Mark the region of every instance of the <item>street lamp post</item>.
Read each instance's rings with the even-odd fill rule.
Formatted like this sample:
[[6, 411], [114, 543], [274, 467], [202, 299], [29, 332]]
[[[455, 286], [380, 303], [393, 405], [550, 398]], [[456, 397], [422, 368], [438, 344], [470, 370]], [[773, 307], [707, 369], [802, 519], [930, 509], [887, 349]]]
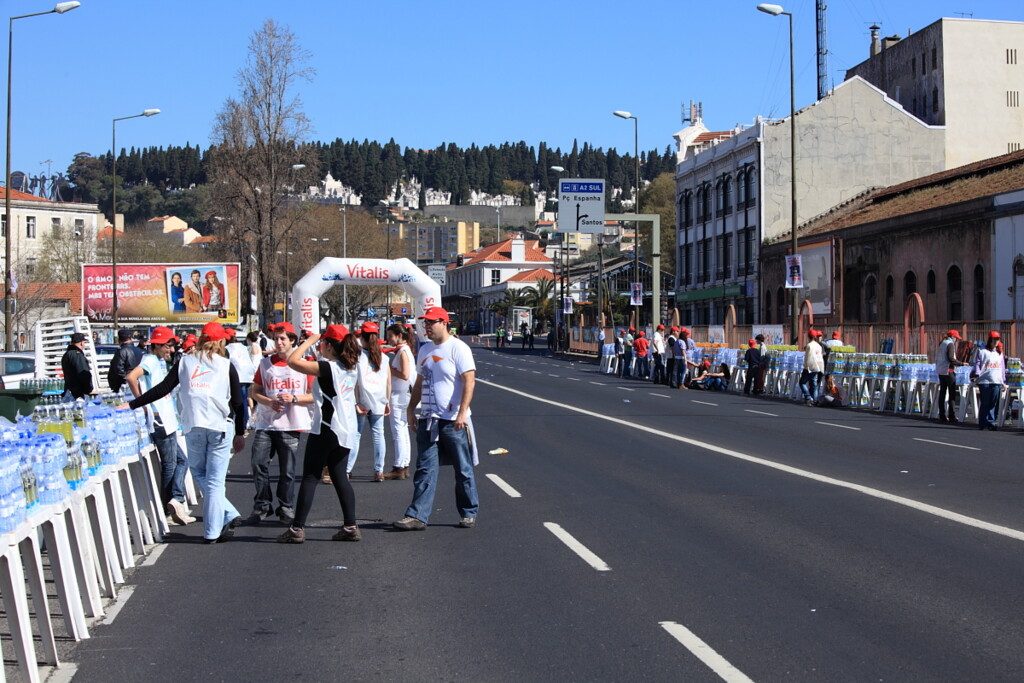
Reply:
[[[555, 308], [554, 331], [554, 337], [556, 354], [560, 348], [561, 342], [559, 319], [563, 315], [565, 290], [565, 282], [561, 275], [562, 255], [562, 246], [564, 243], [565, 235], [564, 232], [559, 235], [562, 241], [559, 246], [559, 250], [558, 259], [556, 263], [555, 273], [558, 278], [555, 284], [555, 288], [557, 303]], [[565, 167], [553, 165], [548, 168], [560, 174], [565, 172]], [[558, 203], [560, 198], [556, 197], [550, 201]], [[556, 219], [556, 232], [558, 228], [559, 223]], [[560, 219], [560, 204], [559, 206], [558, 216]]]
[[[617, 110], [612, 113], [619, 118], [634, 120], [634, 146], [635, 168], [634, 191], [634, 215], [639, 213], [640, 162], [638, 152], [638, 118], [627, 111]], [[634, 282], [641, 283], [639, 263], [639, 223], [634, 220], [634, 240], [633, 244], [634, 256]], [[640, 328], [640, 305], [634, 307], [635, 325]], [[643, 287], [641, 284], [641, 300], [642, 298]], [[632, 290], [630, 294], [632, 299]]]
[[[347, 258], [347, 207], [342, 206], [340, 209], [343, 219], [343, 258]], [[342, 324], [347, 325], [347, 316], [348, 312], [347, 303], [347, 285], [343, 283], [343, 307]]]
[[[773, 16], [784, 15], [788, 17], [789, 33], [790, 75], [790, 96], [791, 112], [790, 117], [791, 187], [791, 252], [793, 256], [798, 256], [797, 213], [796, 147], [795, 104], [795, 77], [793, 31], [793, 14], [784, 10], [783, 6], [763, 3], [756, 6], [758, 10]], [[795, 340], [798, 333], [799, 299], [799, 289], [793, 287], [791, 303], [791, 334]]]
[[116, 191], [117, 187], [116, 172], [117, 149], [116, 144], [116, 125], [118, 121], [142, 117], [150, 117], [161, 113], [161, 109], [145, 109], [142, 113], [125, 117], [113, 118], [112, 123], [112, 209], [111, 223], [112, 227], [111, 244], [112, 278], [112, 322], [114, 333], [118, 332], [118, 295], [116, 246], [117, 240], [116, 207]]
[[8, 351], [12, 350], [11, 301], [12, 272], [11, 258], [12, 234], [14, 227], [11, 212], [11, 148], [12, 92], [13, 25], [15, 20], [54, 13], [62, 14], [81, 6], [79, 1], [57, 3], [53, 9], [48, 11], [10, 17], [9, 22], [9, 38], [7, 88], [6, 145], [6, 173], [4, 218], [5, 226], [5, 285], [4, 308], [5, 340], [4, 350]]

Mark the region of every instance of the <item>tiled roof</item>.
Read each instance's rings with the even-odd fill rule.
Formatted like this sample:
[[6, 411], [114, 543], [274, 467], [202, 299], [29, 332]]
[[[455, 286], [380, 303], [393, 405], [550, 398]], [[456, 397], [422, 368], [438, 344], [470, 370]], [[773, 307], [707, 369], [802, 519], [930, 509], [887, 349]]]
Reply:
[[[465, 255], [465, 265], [486, 261], [511, 261], [511, 246], [513, 240], [509, 239], [502, 242], [486, 246]], [[525, 240], [524, 258], [526, 262], [552, 262], [539, 247], [539, 242], [535, 240]]]
[[731, 131], [721, 131], [717, 132], [706, 132], [697, 135], [692, 144], [700, 144], [708, 142], [723, 140], [733, 136], [735, 132]]
[[213, 235], [208, 236], [200, 236], [194, 239], [190, 244], [203, 243], [212, 243], [218, 241], [217, 236]]
[[[800, 228], [800, 235], [824, 234], [845, 228], [862, 225], [960, 203], [992, 195], [1024, 189], [1024, 150], [988, 159], [877, 190], [867, 192], [861, 197], [810, 221]], [[772, 242], [778, 242], [789, 238], [788, 234]]]
[[554, 277], [550, 270], [543, 269], [534, 269], [526, 271], [522, 271], [508, 278], [507, 282], [535, 282], [539, 279], [553, 280]]
[[27, 282], [20, 286], [15, 296], [27, 298], [42, 298], [52, 300], [69, 301], [70, 314], [78, 314], [82, 313], [81, 290], [81, 283], [51, 283]]
[[[97, 240], [112, 239], [113, 229], [110, 225], [106, 225], [101, 229], [97, 233]], [[124, 234], [124, 230], [119, 230], [118, 232], [119, 236]]]
[[163, 222], [173, 217], [168, 215], [168, 216], [159, 217], [155, 217], [148, 220], [147, 222]]
[[[11, 190], [11, 199], [14, 200], [39, 201], [39, 202], [54, 203], [51, 200], [17, 190]], [[6, 187], [0, 187], [0, 199], [6, 199]]]

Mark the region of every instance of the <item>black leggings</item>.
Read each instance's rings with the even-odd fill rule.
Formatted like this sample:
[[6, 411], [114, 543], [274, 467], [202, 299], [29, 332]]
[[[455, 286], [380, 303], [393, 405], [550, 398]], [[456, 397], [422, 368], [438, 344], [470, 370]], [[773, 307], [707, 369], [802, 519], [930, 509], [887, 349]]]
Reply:
[[303, 469], [295, 516], [294, 527], [303, 529], [312, 506], [316, 490], [320, 483], [323, 467], [327, 467], [341, 506], [345, 526], [356, 526], [354, 491], [346, 474], [347, 460], [350, 450], [340, 446], [336, 436], [327, 425], [323, 425], [323, 434], [309, 434], [304, 454]]

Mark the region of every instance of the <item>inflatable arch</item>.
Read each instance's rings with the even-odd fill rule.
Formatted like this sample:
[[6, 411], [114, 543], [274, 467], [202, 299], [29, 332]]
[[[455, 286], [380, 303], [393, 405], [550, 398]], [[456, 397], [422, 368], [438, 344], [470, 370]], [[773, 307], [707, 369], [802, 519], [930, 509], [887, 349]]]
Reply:
[[400, 287], [414, 298], [414, 317], [420, 317], [428, 307], [441, 306], [441, 290], [439, 285], [408, 259], [404, 258], [395, 260], [379, 259], [337, 258], [327, 257], [322, 260], [293, 286], [293, 326], [319, 333], [320, 310], [319, 301], [321, 295], [334, 285], [388, 285]]

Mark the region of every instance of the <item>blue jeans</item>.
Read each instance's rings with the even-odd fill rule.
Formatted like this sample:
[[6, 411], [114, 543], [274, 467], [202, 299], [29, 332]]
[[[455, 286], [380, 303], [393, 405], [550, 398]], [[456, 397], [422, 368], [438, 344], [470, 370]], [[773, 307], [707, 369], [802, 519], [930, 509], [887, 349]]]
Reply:
[[1001, 389], [1001, 385], [997, 384], [978, 384], [979, 396], [979, 416], [978, 420], [979, 428], [984, 428], [996, 424], [997, 411]]
[[160, 456], [161, 468], [161, 500], [165, 506], [172, 498], [184, 503], [186, 499], [185, 480], [188, 467], [188, 461], [184, 454], [178, 446], [177, 438], [175, 432], [168, 435], [162, 426], [157, 425], [151, 434], [151, 438]]
[[803, 400], [816, 400], [817, 396], [818, 387], [822, 377], [823, 373], [817, 372], [811, 372], [804, 370], [801, 375], [799, 383]]
[[664, 354], [653, 353], [654, 364], [653, 375], [653, 382], [657, 384], [666, 384]]
[[233, 434], [226, 431], [217, 431], [195, 426], [185, 437], [188, 453], [190, 470], [204, 497], [203, 504], [204, 537], [209, 540], [216, 539], [221, 535], [223, 527], [240, 515], [227, 498], [225, 491], [225, 480], [231, 456]]
[[704, 379], [704, 389], [711, 391], [725, 391], [727, 386], [723, 378], [717, 377], [709, 377]]
[[414, 497], [405, 514], [427, 523], [431, 515], [437, 484], [439, 461], [441, 455], [454, 464], [456, 505], [461, 518], [476, 518], [479, 505], [467, 429], [457, 430], [454, 421], [439, 420], [437, 442], [430, 440], [429, 421], [420, 419], [416, 431], [418, 452], [414, 480]]
[[279, 474], [276, 492], [280, 511], [284, 511], [289, 516], [294, 517], [296, 498], [296, 466], [299, 431], [292, 431], [255, 430], [251, 453], [252, 475], [256, 491], [254, 499], [253, 510], [269, 515], [274, 512], [269, 469], [269, 463], [276, 454], [278, 458]]
[[348, 462], [348, 473], [352, 472], [358, 456], [359, 444], [364, 424], [368, 421], [371, 429], [371, 433], [374, 449], [374, 471], [378, 473], [383, 472], [385, 462], [386, 450], [384, 431], [384, 414], [377, 415], [369, 413], [365, 415], [361, 414], [357, 415], [357, 446], [351, 452]]
[[621, 360], [622, 362], [622, 369], [621, 376], [624, 378], [631, 378], [631, 363], [633, 358], [633, 354], [632, 350], [627, 348], [623, 352]]

